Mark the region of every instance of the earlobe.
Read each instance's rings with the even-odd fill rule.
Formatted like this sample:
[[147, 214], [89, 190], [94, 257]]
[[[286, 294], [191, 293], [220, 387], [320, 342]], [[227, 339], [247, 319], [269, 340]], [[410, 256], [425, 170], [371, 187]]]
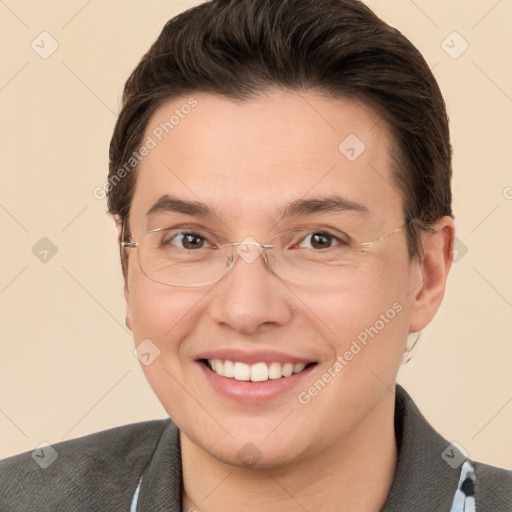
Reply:
[[127, 279], [127, 275], [124, 280], [124, 291], [125, 303], [126, 311], [125, 324], [130, 331], [132, 331], [131, 319], [129, 305], [129, 293]]
[[410, 285], [415, 287], [411, 291], [412, 298], [409, 332], [418, 332], [425, 328], [433, 319], [443, 299], [447, 277], [451, 266], [453, 254], [453, 244], [455, 228], [453, 218], [446, 216], [436, 222], [434, 226], [435, 234], [424, 233], [423, 238], [424, 253], [420, 260], [415, 263], [419, 272], [421, 282], [415, 281]]

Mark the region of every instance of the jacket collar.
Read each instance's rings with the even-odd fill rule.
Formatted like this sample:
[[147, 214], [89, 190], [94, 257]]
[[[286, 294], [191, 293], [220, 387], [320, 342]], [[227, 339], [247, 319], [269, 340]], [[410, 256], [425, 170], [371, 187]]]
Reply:
[[460, 474], [460, 466], [453, 468], [443, 459], [442, 455], [450, 445], [450, 455], [460, 454], [457, 448], [452, 445], [431, 427], [408, 394], [401, 386], [397, 384], [395, 396], [395, 433], [398, 449], [398, 460], [393, 483], [388, 498], [382, 512], [392, 512], [418, 510], [420, 504], [422, 510], [446, 511], [450, 510]]
[[[460, 468], [453, 468], [442, 458], [442, 454], [450, 444], [430, 426], [405, 390], [397, 384], [395, 396], [395, 432], [398, 449], [398, 461], [394, 481], [383, 512], [395, 512], [417, 510], [420, 503], [422, 510], [450, 510], [460, 473]], [[136, 511], [182, 512], [182, 470], [179, 431], [174, 423], [170, 422], [159, 441], [150, 463], [143, 474]]]

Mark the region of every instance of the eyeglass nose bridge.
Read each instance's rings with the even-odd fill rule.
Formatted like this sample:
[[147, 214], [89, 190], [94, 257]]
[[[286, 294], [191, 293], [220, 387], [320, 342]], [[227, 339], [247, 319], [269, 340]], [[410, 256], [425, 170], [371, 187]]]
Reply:
[[[232, 248], [232, 252], [228, 257], [226, 261], [226, 266], [229, 272], [233, 268], [239, 255], [247, 263], [253, 263], [262, 253], [266, 253], [264, 259], [268, 267], [272, 270], [269, 263], [265, 249], [275, 248], [275, 246], [271, 244], [262, 244], [256, 241], [244, 241], [240, 242], [236, 242], [227, 244], [223, 247], [229, 246]], [[259, 248], [252, 251], [248, 249], [244, 251], [243, 249], [239, 250], [239, 246], [251, 246]]]

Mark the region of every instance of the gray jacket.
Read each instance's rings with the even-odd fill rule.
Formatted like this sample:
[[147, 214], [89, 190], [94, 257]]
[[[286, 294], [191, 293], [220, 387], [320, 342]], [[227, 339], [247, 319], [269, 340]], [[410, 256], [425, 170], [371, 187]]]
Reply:
[[[182, 476], [179, 432], [172, 420], [166, 419], [128, 425], [52, 445], [55, 452], [46, 448], [13, 456], [0, 462], [0, 512], [101, 512], [128, 512], [134, 500], [135, 492], [141, 480], [136, 509], [145, 512], [182, 512], [181, 499]], [[396, 385], [395, 430], [399, 452], [396, 474], [384, 511], [389, 512], [449, 512], [457, 489], [461, 472], [460, 462], [465, 457], [429, 425], [405, 390]], [[476, 480], [476, 512], [512, 512], [512, 472], [472, 461]], [[273, 510], [270, 502], [267, 511]]]

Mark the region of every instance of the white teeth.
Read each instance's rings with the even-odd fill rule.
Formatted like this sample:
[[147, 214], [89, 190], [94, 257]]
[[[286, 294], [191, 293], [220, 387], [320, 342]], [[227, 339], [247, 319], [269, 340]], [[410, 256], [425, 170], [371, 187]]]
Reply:
[[282, 376], [284, 377], [288, 377], [292, 375], [293, 373], [294, 365], [291, 363], [287, 363], [282, 366]]
[[223, 365], [221, 360], [217, 359], [214, 359], [210, 361], [210, 362], [213, 369], [217, 374], [223, 376], [224, 374], [223, 369]]
[[282, 377], [281, 368], [281, 364], [277, 362], [272, 362], [269, 366], [268, 373], [269, 379], [275, 379], [280, 378]]
[[229, 378], [233, 378], [234, 376], [234, 364], [232, 361], [226, 360], [224, 363], [223, 373], [222, 375]]
[[241, 381], [263, 382], [269, 379], [277, 379], [283, 377], [288, 377], [294, 374], [299, 373], [307, 366], [302, 363], [295, 364], [289, 363], [282, 364], [278, 362], [273, 362], [268, 365], [264, 362], [260, 362], [250, 365], [240, 362], [235, 362], [228, 360], [223, 361], [218, 359], [207, 360], [212, 370], [219, 375]]
[[307, 365], [300, 363], [299, 364], [295, 364], [293, 368], [293, 374], [301, 372], [305, 367]]
[[235, 380], [244, 381], [249, 381], [250, 379], [251, 367], [248, 365], [240, 362], [236, 362], [235, 364], [234, 362], [234, 367], [233, 376]]
[[251, 373], [251, 381], [256, 382], [260, 382], [268, 380], [269, 376], [268, 368], [265, 363], [261, 362], [262, 363], [257, 363], [251, 366], [250, 375]]

